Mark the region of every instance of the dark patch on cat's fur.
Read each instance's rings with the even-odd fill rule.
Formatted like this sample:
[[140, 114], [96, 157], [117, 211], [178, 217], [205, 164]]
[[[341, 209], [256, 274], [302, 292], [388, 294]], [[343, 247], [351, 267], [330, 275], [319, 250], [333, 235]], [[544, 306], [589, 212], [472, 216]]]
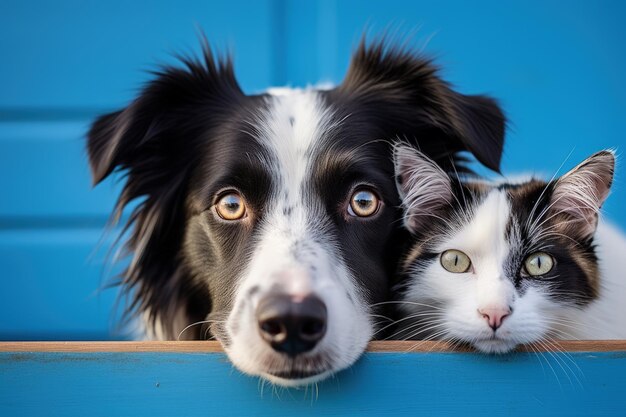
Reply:
[[[528, 255], [538, 251], [545, 251], [555, 258], [556, 264], [553, 270], [544, 277], [518, 277], [520, 283], [525, 279], [544, 281], [549, 281], [553, 289], [550, 293], [552, 297], [560, 301], [571, 302], [581, 305], [586, 304], [597, 296], [599, 279], [598, 275], [597, 260], [592, 238], [584, 240], [579, 239], [574, 235], [567, 234], [567, 230], [562, 227], [564, 220], [560, 215], [554, 215], [549, 209], [555, 182], [548, 183], [536, 180], [532, 180], [526, 183], [509, 187], [507, 191], [511, 205], [511, 212], [520, 222], [524, 254]], [[533, 234], [529, 227], [533, 222], [546, 223], [539, 227], [539, 233], [547, 233], [546, 237], [536, 242], [532, 242], [532, 237], [537, 235], [537, 231]]]
[[[555, 182], [546, 183], [535, 179], [522, 184], [504, 184], [493, 186], [479, 182], [461, 182], [451, 177], [452, 190], [454, 195], [453, 203], [444, 208], [430, 221], [424, 222], [423, 227], [413, 236], [413, 244], [407, 252], [401, 264], [401, 274], [403, 278], [395, 289], [402, 293], [414, 278], [420, 276], [419, 271], [436, 261], [439, 255], [432, 249], [445, 238], [447, 233], [460, 229], [465, 223], [463, 213], [468, 213], [470, 217], [475, 207], [479, 206], [493, 188], [506, 192], [511, 205], [511, 218], [506, 230], [507, 238], [511, 238], [512, 228], [516, 228], [521, 245], [514, 247], [503, 267], [521, 295], [529, 285], [547, 285], [551, 287], [550, 296], [557, 301], [585, 305], [598, 296], [599, 286], [599, 274], [595, 249], [592, 238], [582, 240], [573, 235], [568, 235], [568, 229], [561, 226], [565, 220], [559, 215], [553, 215], [548, 208], [550, 204]], [[522, 274], [524, 258], [537, 251], [547, 252], [555, 258], [556, 264], [552, 271], [542, 277], [534, 277]], [[540, 223], [545, 222], [533, 234], [530, 226], [533, 222]], [[546, 232], [545, 237], [538, 240], [533, 238]]]

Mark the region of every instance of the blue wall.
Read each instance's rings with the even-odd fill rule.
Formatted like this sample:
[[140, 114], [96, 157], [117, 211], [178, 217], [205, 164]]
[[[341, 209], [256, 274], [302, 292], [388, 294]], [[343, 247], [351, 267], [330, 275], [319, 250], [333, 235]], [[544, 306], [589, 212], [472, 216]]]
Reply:
[[[626, 3], [615, 1], [539, 1], [512, 3], [495, 1], [476, 4], [458, 1], [436, 2], [397, 1], [371, 2], [327, 0], [316, 2], [280, 0], [213, 2], [200, 1], [170, 2], [4, 0], [0, 5], [0, 325], [0, 339], [94, 339], [118, 337], [112, 324], [115, 290], [98, 290], [112, 274], [104, 264], [111, 237], [102, 237], [102, 230], [119, 186], [112, 180], [92, 191], [83, 148], [83, 134], [94, 115], [122, 106], [131, 99], [156, 62], [172, 62], [171, 52], [198, 50], [197, 32], [200, 27], [219, 50], [234, 50], [237, 75], [246, 92], [255, 92], [273, 85], [302, 85], [324, 81], [340, 82], [350, 55], [364, 28], [374, 35], [392, 27], [390, 33], [413, 33], [412, 44], [438, 59], [445, 77], [464, 93], [487, 92], [499, 98], [511, 121], [503, 163], [504, 173], [535, 172], [550, 175], [563, 163], [566, 170], [593, 152], [610, 147], [620, 150], [626, 142], [626, 48]], [[613, 193], [605, 207], [606, 215], [626, 229], [626, 189], [619, 169]]]

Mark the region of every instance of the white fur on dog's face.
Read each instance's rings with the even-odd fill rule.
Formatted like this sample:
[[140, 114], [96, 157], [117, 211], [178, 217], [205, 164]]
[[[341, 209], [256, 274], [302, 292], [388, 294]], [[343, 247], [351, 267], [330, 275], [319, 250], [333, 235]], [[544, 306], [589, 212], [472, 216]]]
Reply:
[[[312, 191], [312, 175], [316, 152], [324, 143], [324, 137], [332, 128], [329, 108], [324, 108], [314, 90], [282, 90], [281, 94], [268, 97], [268, 112], [259, 116], [260, 140], [268, 145], [269, 156], [265, 162], [275, 184], [273, 193], [267, 201], [250, 261], [237, 284], [233, 308], [227, 319], [226, 328], [229, 341], [226, 351], [235, 365], [249, 374], [260, 375], [285, 385], [296, 385], [321, 379], [352, 364], [362, 353], [373, 332], [365, 300], [340, 254], [339, 243], [332, 232], [333, 228], [323, 201]], [[294, 298], [316, 295], [326, 306], [328, 314], [327, 330], [323, 339], [310, 351], [291, 359], [275, 351], [260, 337], [255, 311], [260, 299], [273, 291], [278, 291]], [[309, 378], [292, 380], [278, 377], [274, 373], [287, 372], [293, 368], [315, 374]]]

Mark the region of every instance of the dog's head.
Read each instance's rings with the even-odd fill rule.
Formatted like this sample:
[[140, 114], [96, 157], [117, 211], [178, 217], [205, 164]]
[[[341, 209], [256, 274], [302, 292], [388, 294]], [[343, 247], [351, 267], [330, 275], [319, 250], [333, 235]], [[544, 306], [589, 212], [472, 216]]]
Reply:
[[[401, 216], [395, 183], [390, 139], [400, 138], [415, 144], [444, 167], [459, 169], [458, 151], [470, 150], [486, 166], [497, 170], [503, 145], [504, 119], [499, 107], [488, 97], [459, 95], [438, 77], [431, 62], [378, 43], [372, 46], [361, 45], [354, 56], [344, 82], [332, 91], [284, 89], [253, 96], [241, 92], [229, 61], [216, 61], [207, 46], [202, 61], [186, 59], [182, 68], [165, 67], [128, 108], [99, 118], [89, 132], [88, 149], [95, 184], [116, 170], [125, 170], [127, 178], [117, 206], [118, 215], [131, 200], [140, 199], [129, 220], [131, 261], [122, 278], [126, 288], [133, 288], [134, 307], [145, 315], [159, 337], [173, 339], [215, 337], [221, 342], [234, 364], [241, 370], [288, 385], [313, 381], [351, 365], [361, 354], [374, 333], [376, 304], [385, 300], [395, 255], [389, 251]], [[192, 323], [208, 321], [207, 332]]]

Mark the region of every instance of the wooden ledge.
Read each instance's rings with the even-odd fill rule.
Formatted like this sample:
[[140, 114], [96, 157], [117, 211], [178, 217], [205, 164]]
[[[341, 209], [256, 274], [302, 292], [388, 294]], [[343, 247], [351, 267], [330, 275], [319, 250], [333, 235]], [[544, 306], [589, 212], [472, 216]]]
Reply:
[[[112, 342], [0, 342], [0, 352], [73, 352], [78, 353], [101, 352], [165, 352], [188, 353], [208, 353], [223, 352], [221, 345], [215, 341], [144, 341], [138, 342], [132, 341]], [[626, 351], [626, 340], [609, 340], [607, 341], [552, 341], [539, 346], [528, 347], [522, 346], [517, 350], [522, 352], [545, 351], [590, 352]], [[402, 353], [413, 352], [417, 353], [440, 352], [473, 352], [467, 348], [454, 348], [445, 342], [427, 341], [374, 341], [369, 344], [367, 352], [395, 352]]]

